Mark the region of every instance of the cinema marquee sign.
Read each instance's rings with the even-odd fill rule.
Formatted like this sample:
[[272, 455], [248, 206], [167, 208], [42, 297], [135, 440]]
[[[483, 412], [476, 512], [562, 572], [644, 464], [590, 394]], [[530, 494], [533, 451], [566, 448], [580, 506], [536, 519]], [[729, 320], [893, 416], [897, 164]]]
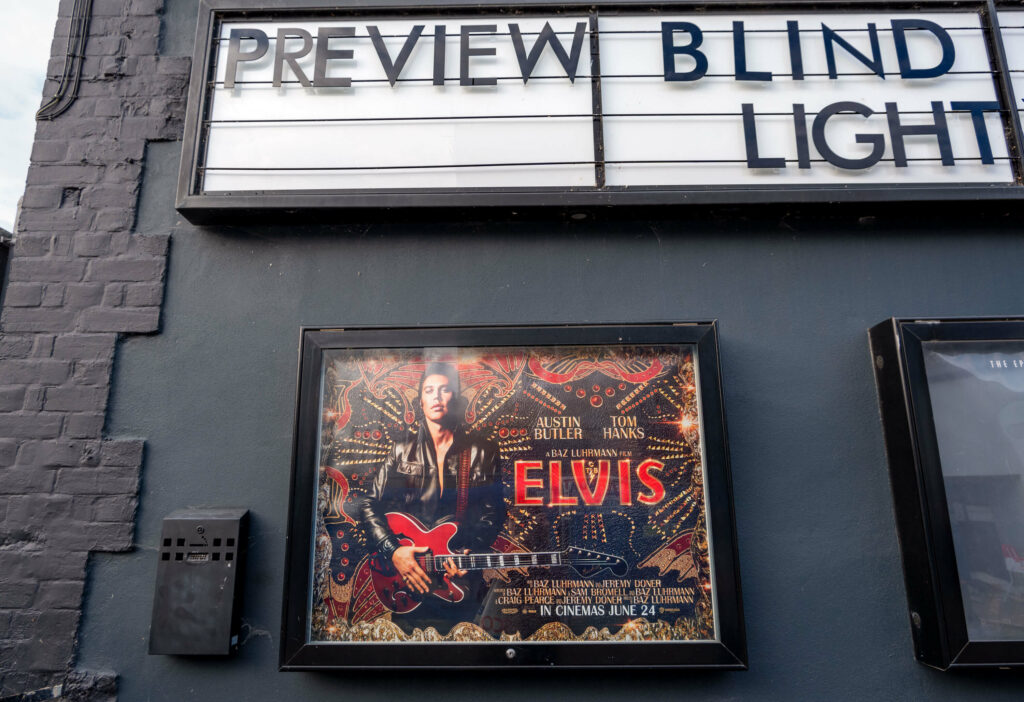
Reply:
[[764, 4], [750, 4], [750, 11], [713, 12], [689, 4], [592, 6], [532, 5], [511, 13], [506, 6], [417, 5], [416, 9], [344, 8], [304, 2], [300, 10], [281, 5], [247, 12], [209, 0], [202, 5], [179, 190], [179, 209], [197, 221], [221, 211], [384, 206], [654, 204], [700, 201], [977, 199], [1021, 197], [1021, 138], [1014, 82], [1024, 64], [1024, 13], [929, 3], [927, 12], [895, 4], [879, 9], [765, 11]]

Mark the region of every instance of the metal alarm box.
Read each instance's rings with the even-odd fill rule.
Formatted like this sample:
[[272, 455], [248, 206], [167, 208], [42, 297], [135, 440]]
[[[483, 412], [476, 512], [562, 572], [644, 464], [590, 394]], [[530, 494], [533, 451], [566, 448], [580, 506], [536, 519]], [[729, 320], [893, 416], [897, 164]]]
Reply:
[[167, 516], [163, 522], [150, 634], [149, 654], [226, 655], [237, 649], [245, 550], [247, 536], [248, 510], [236, 508], [180, 509]]

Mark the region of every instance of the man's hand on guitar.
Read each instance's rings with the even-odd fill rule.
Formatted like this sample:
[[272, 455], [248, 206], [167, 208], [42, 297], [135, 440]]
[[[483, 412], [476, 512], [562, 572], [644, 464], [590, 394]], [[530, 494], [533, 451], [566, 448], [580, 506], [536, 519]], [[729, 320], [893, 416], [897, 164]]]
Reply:
[[392, 562], [398, 572], [406, 583], [415, 591], [424, 594], [430, 592], [430, 579], [415, 559], [416, 555], [429, 551], [429, 547], [400, 546], [392, 555]]
[[[467, 574], [466, 570], [457, 569], [454, 562], [450, 557], [444, 561], [443, 566], [446, 573], [449, 578], [456, 577], [463, 577]], [[464, 554], [468, 554], [471, 550], [465, 549], [461, 552]]]

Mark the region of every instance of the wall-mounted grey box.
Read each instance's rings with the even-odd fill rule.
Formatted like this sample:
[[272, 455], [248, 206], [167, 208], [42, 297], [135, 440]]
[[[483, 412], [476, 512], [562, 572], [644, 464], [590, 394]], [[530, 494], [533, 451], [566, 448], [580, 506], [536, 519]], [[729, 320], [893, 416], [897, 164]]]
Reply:
[[236, 508], [180, 509], [167, 516], [163, 523], [150, 632], [149, 653], [181, 655], [227, 655], [237, 648], [248, 519], [248, 510]]

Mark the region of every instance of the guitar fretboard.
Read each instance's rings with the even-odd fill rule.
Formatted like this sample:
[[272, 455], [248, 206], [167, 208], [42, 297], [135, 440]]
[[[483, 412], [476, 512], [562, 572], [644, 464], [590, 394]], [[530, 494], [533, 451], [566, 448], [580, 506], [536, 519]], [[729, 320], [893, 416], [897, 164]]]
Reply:
[[507, 569], [540, 566], [557, 566], [563, 563], [561, 552], [540, 552], [538, 553], [518, 553], [500, 554], [496, 553], [478, 554], [424, 555], [415, 557], [417, 561], [426, 572], [444, 572], [444, 562], [451, 558], [458, 570], [466, 570]]

